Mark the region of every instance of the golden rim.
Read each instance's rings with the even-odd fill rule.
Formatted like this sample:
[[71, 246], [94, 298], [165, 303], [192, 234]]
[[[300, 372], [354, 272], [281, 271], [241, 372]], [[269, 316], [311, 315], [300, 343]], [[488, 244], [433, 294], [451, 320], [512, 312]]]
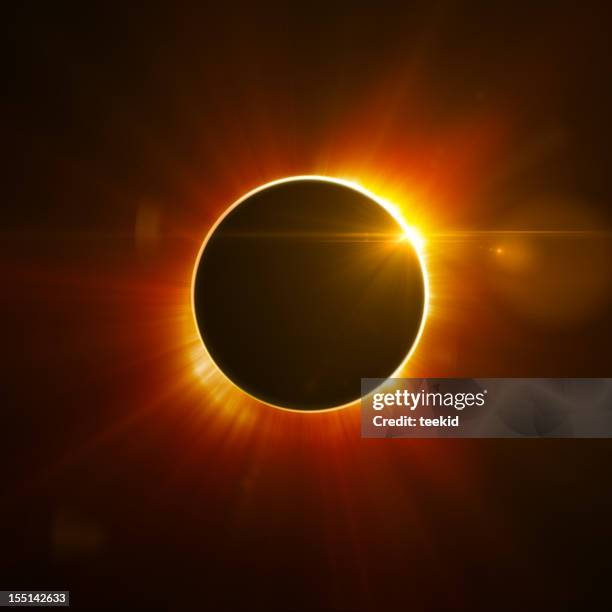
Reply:
[[211, 362], [226, 381], [245, 395], [258, 402], [279, 410], [303, 414], [308, 414], [328, 412], [340, 410], [356, 404], [361, 400], [363, 396], [344, 404], [327, 408], [302, 410], [276, 405], [255, 396], [245, 390], [227, 376], [215, 361], [207, 348], [199, 328], [195, 311], [195, 279], [202, 255], [209, 240], [216, 229], [231, 211], [251, 196], [265, 189], [280, 184], [297, 181], [307, 180], [334, 183], [356, 190], [380, 205], [394, 218], [415, 250], [421, 269], [424, 287], [424, 306], [419, 329], [410, 349], [398, 367], [387, 379], [396, 377], [403, 369], [412, 356], [418, 345], [422, 335], [427, 317], [429, 306], [429, 284], [423, 249], [423, 242], [416, 230], [408, 225], [395, 206], [353, 181], [320, 175], [297, 175], [271, 181], [257, 187], [243, 195], [226, 209], [211, 227], [207, 233], [197, 255], [192, 273], [191, 288], [191, 310], [195, 327], [203, 348]]

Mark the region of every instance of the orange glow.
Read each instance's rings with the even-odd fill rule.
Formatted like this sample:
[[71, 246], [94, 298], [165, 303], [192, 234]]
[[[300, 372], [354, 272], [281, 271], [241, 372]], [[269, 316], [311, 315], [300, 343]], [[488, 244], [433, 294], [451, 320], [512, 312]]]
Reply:
[[[202, 120], [195, 105], [180, 116], [195, 141], [187, 159], [172, 158], [158, 143], [148, 143], [146, 125], [140, 134], [166, 183], [172, 186], [167, 197], [132, 196], [116, 188], [117, 209], [132, 211], [132, 226], [102, 237], [90, 256], [89, 235], [77, 237], [72, 265], [22, 267], [18, 274], [31, 280], [35, 299], [51, 310], [73, 292], [79, 295], [70, 360], [77, 360], [93, 380], [113, 380], [111, 402], [127, 407], [125, 417], [88, 444], [92, 446], [146, 420], [151, 430], [162, 429], [168, 421], [181, 424], [179, 443], [167, 441], [181, 466], [199, 473], [208, 457], [223, 466], [224, 478], [254, 479], [253, 470], [274, 474], [262, 479], [272, 488], [278, 457], [294, 470], [310, 474], [315, 487], [325, 481], [320, 502], [330, 510], [338, 500], [333, 491], [347, 489], [342, 521], [367, 496], [392, 506], [394, 500], [381, 493], [392, 485], [398, 470], [381, 476], [390, 458], [399, 456], [404, 465], [427, 463], [424, 478], [443, 481], [446, 491], [467, 486], [465, 453], [460, 458], [451, 442], [361, 440], [358, 403], [341, 410], [309, 414], [274, 409], [236, 390], [209, 360], [194, 323], [191, 302], [193, 266], [206, 234], [230, 204], [246, 193], [280, 177], [303, 175], [337, 177], [361, 186], [389, 204], [406, 223], [410, 239], [419, 242], [428, 280], [427, 321], [415, 350], [398, 374], [417, 377], [547, 376], [541, 369], [548, 346], [513, 320], [514, 307], [522, 317], [534, 314], [523, 302], [541, 294], [528, 289], [539, 280], [530, 272], [536, 264], [544, 274], [548, 264], [534, 260], [537, 251], [517, 248], [526, 234], [531, 242], [540, 240], [539, 232], [558, 228], [520, 226], [495, 214], [499, 203], [485, 189], [489, 178], [503, 176], [515, 166], [512, 111], [501, 109], [444, 117], [434, 115], [425, 83], [413, 83], [399, 96], [393, 81], [372, 86], [344, 112], [322, 116], [319, 124], [293, 123], [282, 92], [267, 89], [260, 103], [228, 109], [226, 118], [199, 130]], [[368, 488], [353, 480], [354, 465], [377, 472]], [[506, 290], [506, 281], [517, 267], [524, 287], [518, 296]], [[610, 291], [596, 289], [591, 305], [605, 308]], [[95, 328], [81, 352], [83, 330], [93, 321]], [[602, 270], [603, 254], [598, 266], [576, 259], [576, 267]], [[505, 193], [513, 205], [522, 201], [521, 191]], [[245, 490], [245, 500], [259, 494], [256, 487]], [[272, 117], [266, 108], [282, 109]]]

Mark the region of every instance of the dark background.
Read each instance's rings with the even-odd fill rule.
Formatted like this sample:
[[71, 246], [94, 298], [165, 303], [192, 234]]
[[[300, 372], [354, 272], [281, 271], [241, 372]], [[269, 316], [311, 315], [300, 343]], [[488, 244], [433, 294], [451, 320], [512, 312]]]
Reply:
[[[368, 6], [225, 4], [74, 5], [22, 3], [3, 18], [8, 61], [3, 107], [2, 306], [3, 319], [2, 464], [0, 588], [70, 589], [75, 609], [185, 609], [376, 610], [491, 607], [510, 602], [527, 609], [583, 603], [608, 579], [610, 535], [610, 445], [608, 441], [412, 441], [360, 440], [354, 418], [343, 443], [300, 422], [279, 439], [261, 426], [237, 438], [193, 417], [194, 394], [169, 395], [182, 374], [169, 363], [175, 349], [156, 325], [172, 305], [164, 290], [189, 263], [194, 247], [186, 228], [205, 229], [249, 181], [312, 172], [318, 155], [335, 149], [337, 123], [371, 97], [382, 124], [392, 101], [376, 93], [422, 87], [428, 137], [480, 114], [509, 117], [511, 128], [504, 150], [478, 174], [471, 207], [460, 197], [445, 218], [476, 229], [489, 228], [520, 194], [553, 193], [584, 202], [602, 230], [610, 227], [609, 110], [612, 106], [610, 25], [605, 3], [407, 3], [401, 7], [379, 3]], [[610, 376], [611, 318], [606, 307], [570, 330], [535, 331], [516, 316], [504, 333], [537, 337], [537, 351], [497, 351], [493, 334], [480, 334], [458, 375]], [[163, 203], [165, 231], [153, 254], [134, 247], [134, 221], [141, 202]], [[463, 338], [477, 336], [477, 320], [466, 321]], [[386, 138], [404, 133], [392, 122]]]

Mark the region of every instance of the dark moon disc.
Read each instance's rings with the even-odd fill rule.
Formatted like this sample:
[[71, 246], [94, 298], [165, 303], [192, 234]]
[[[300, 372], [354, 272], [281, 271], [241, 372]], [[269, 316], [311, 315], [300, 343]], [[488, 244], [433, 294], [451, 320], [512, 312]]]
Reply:
[[233, 383], [254, 397], [275, 406], [307, 411], [331, 408], [349, 403], [361, 397], [360, 378], [388, 378], [402, 364], [418, 337], [425, 310], [425, 277], [417, 252], [396, 219], [378, 202], [355, 188], [328, 179], [298, 178], [269, 184], [244, 197], [224, 215], [208, 237], [196, 266], [193, 293], [196, 320], [203, 342], [214, 362]]

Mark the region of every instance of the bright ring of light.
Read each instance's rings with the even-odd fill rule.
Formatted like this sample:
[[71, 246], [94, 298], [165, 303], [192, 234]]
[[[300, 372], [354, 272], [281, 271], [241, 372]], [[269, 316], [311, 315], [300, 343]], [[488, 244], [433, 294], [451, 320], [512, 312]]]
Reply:
[[335, 411], [356, 404], [359, 399], [340, 405], [318, 410], [299, 410], [273, 404], [253, 396], [231, 380], [215, 362], [206, 345], [200, 332], [196, 318], [195, 295], [195, 283], [196, 275], [203, 253], [210, 238], [228, 214], [243, 202], [258, 192], [280, 184], [295, 181], [310, 180], [334, 183], [355, 190], [377, 203], [389, 213], [402, 229], [404, 239], [409, 240], [417, 255], [421, 270], [424, 289], [424, 300], [422, 314], [417, 334], [408, 352], [400, 364], [390, 377], [396, 377], [401, 374], [419, 344], [428, 314], [430, 297], [429, 283], [424, 254], [424, 241], [420, 234], [413, 227], [409, 226], [396, 206], [353, 181], [320, 175], [297, 175], [272, 181], [259, 186], [243, 195], [223, 212], [209, 230], [198, 252], [192, 272], [191, 295], [191, 309], [193, 321], [199, 338], [207, 356], [227, 383], [258, 402], [289, 412], [310, 413]]

